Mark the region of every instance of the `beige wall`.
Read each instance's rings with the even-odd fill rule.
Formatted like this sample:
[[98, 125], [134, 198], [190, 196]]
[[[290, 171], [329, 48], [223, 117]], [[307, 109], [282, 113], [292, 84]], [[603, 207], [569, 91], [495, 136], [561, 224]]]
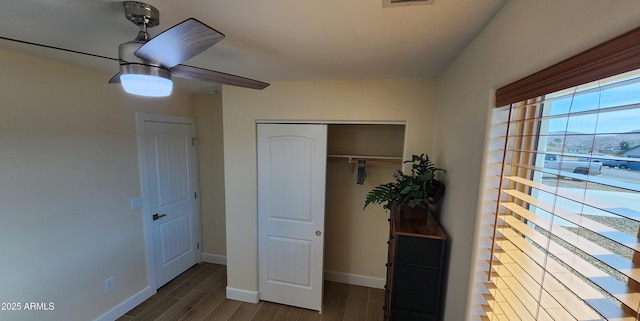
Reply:
[[[111, 76], [7, 51], [0, 50], [2, 69], [0, 79], [0, 302], [53, 302], [56, 310], [36, 312], [0, 312], [0, 320], [43, 320], [92, 320], [145, 288], [147, 281], [141, 210], [130, 210], [130, 198], [140, 195], [135, 116], [136, 111], [193, 117], [192, 96], [176, 92], [168, 99], [143, 99], [124, 94], [118, 86], [106, 84]], [[109, 276], [115, 277], [115, 289], [105, 294], [104, 281]]]
[[[448, 282], [445, 320], [464, 320], [466, 309], [460, 307], [467, 299], [470, 287], [476, 286], [485, 275], [478, 273], [476, 279], [470, 280], [472, 261], [475, 246], [476, 224], [484, 209], [493, 207], [480, 200], [480, 190], [483, 158], [489, 111], [493, 106], [493, 90], [627, 31], [639, 25], [640, 2], [633, 0], [604, 1], [586, 0], [543, 0], [539, 1], [513, 0], [507, 2], [504, 8], [456, 61], [448, 69], [438, 83], [438, 98], [436, 114], [436, 161], [447, 168], [447, 195], [444, 201], [442, 223], [449, 233], [452, 248]], [[477, 319], [478, 305], [468, 304], [471, 319]], [[487, 228], [488, 224], [478, 224], [480, 229]], [[480, 243], [488, 240], [479, 238]]]
[[[368, 80], [356, 81], [277, 82], [261, 92], [232, 87], [223, 87], [223, 99], [225, 183], [228, 280], [228, 287], [250, 291], [257, 291], [257, 252], [256, 137], [255, 126], [256, 120], [331, 120], [406, 121], [406, 155], [433, 151], [433, 137], [434, 82], [430, 80]], [[376, 220], [385, 214], [362, 213]]]
[[195, 95], [195, 112], [198, 123], [198, 141], [200, 196], [202, 237], [203, 247], [202, 246], [203, 259], [212, 259], [207, 255], [214, 255], [218, 258], [226, 256], [225, 210], [224, 189], [224, 172], [222, 110], [221, 94], [209, 95]]

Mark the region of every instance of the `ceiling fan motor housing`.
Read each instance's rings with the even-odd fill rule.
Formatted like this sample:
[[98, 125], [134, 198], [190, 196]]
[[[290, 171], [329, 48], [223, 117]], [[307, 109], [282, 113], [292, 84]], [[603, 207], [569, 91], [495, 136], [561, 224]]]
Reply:
[[146, 42], [137, 41], [133, 41], [124, 43], [119, 46], [120, 70], [120, 74], [142, 74], [156, 76], [164, 78], [171, 79], [171, 74], [170, 70], [156, 63], [136, 56], [134, 52]]

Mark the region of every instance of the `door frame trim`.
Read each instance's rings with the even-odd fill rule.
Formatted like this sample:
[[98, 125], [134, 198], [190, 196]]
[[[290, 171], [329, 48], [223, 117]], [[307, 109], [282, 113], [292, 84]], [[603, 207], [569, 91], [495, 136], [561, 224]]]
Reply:
[[281, 120], [261, 119], [256, 120], [256, 124], [311, 124], [334, 125], [338, 124], [351, 125], [407, 125], [407, 121], [372, 121], [338, 120]]
[[[157, 280], [154, 265], [152, 222], [151, 214], [147, 205], [149, 197], [148, 175], [146, 169], [147, 159], [145, 145], [144, 124], [146, 121], [185, 124], [193, 125], [193, 131], [194, 137], [197, 137], [197, 123], [196, 118], [139, 112], [135, 112], [137, 137], [140, 187], [141, 197], [143, 201], [142, 213], [143, 229], [145, 245], [148, 285], [154, 295], [157, 291]], [[197, 226], [196, 231], [196, 238], [199, 244], [202, 245], [200, 210], [200, 198], [197, 198], [194, 214]], [[196, 192], [199, 191], [199, 178], [198, 147], [196, 143], [194, 150], [194, 172]], [[202, 251], [202, 246], [197, 249], [197, 261], [201, 263]]]

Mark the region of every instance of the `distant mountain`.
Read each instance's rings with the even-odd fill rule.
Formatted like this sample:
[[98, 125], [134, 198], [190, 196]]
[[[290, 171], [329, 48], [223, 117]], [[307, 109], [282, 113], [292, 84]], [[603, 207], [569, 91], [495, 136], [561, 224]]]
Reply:
[[576, 132], [567, 132], [563, 131], [549, 132], [547, 136], [547, 150], [558, 151], [564, 150], [576, 153], [588, 153], [597, 152], [609, 154], [613, 154], [620, 151], [620, 143], [624, 141], [628, 142], [632, 148], [640, 145], [640, 128], [629, 132], [611, 135], [602, 135], [588, 134]]

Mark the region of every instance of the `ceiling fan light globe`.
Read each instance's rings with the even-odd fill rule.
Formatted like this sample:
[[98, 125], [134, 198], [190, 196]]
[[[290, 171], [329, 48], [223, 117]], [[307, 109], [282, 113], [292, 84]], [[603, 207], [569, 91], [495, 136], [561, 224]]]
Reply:
[[169, 79], [157, 76], [136, 74], [122, 74], [120, 77], [123, 89], [128, 93], [136, 95], [151, 97], [165, 97], [171, 94], [173, 85], [171, 80]]

